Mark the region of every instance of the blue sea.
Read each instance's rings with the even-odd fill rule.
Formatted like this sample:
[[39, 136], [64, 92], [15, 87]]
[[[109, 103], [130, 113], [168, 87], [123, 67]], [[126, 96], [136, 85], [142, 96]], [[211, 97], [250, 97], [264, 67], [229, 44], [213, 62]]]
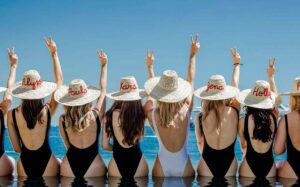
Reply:
[[[0, 178], [0, 186], [281, 186], [285, 184], [284, 186], [293, 186], [298, 181], [291, 180], [275, 179], [261, 180], [249, 178], [241, 178], [235, 177], [223, 179], [214, 179], [209, 177], [181, 178], [155, 178], [151, 177], [151, 172], [158, 149], [158, 142], [155, 136], [149, 126], [146, 126], [144, 139], [141, 142], [141, 147], [150, 167], [150, 176], [146, 178], [141, 178], [130, 181], [117, 178], [90, 178], [84, 179], [62, 178], [59, 179], [55, 177], [36, 179], [30, 179], [13, 177], [9, 178], [5, 177]], [[58, 158], [62, 159], [66, 152], [66, 149], [59, 134], [59, 130], [58, 127], [51, 127], [50, 134], [50, 138], [49, 138], [51, 147], [54, 153]], [[192, 123], [190, 130], [188, 142], [188, 151], [192, 161], [193, 166], [196, 168], [198, 162], [200, 158], [200, 154], [197, 147], [193, 124]], [[7, 154], [13, 157], [17, 160], [19, 156], [13, 150], [8, 137], [7, 131], [5, 134], [5, 149]], [[101, 145], [99, 152], [107, 165], [112, 155], [112, 154], [101, 149]], [[235, 147], [235, 153], [239, 162], [241, 162], [242, 154], [240, 147], [239, 140], [237, 140]], [[286, 159], [286, 155], [278, 156], [274, 155], [276, 162]]]

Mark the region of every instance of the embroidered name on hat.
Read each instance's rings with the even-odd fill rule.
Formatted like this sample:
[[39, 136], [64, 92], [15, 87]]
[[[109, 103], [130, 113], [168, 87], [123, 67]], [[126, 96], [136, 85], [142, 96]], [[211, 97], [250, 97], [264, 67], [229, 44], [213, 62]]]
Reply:
[[206, 92], [208, 92], [210, 90], [216, 90], [221, 91], [225, 89], [223, 85], [212, 84], [209, 82], [208, 81], [207, 86]]
[[24, 77], [22, 80], [22, 86], [27, 87], [31, 87], [32, 90], [35, 90], [38, 86], [42, 84], [42, 80], [40, 80], [40, 79], [33, 82], [32, 82], [30, 77]]
[[85, 94], [86, 92], [87, 94], [87, 88], [86, 88], [81, 85], [80, 84], [79, 90], [74, 90], [71, 88], [68, 89], [68, 95], [73, 96], [80, 96]]
[[135, 90], [138, 88], [136, 84], [132, 83], [121, 82], [120, 86], [120, 90], [122, 91]]
[[262, 90], [262, 87], [255, 87], [253, 90], [252, 94], [255, 96], [262, 97], [262, 96], [264, 97], [271, 96], [271, 93], [269, 89], [267, 88], [263, 88]]

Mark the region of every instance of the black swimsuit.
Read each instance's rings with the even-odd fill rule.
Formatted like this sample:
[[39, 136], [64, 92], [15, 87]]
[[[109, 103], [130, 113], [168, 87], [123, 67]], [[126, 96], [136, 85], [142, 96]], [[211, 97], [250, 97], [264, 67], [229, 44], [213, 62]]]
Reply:
[[[253, 173], [256, 177], [266, 177], [270, 171], [274, 163], [274, 160], [272, 150], [273, 141], [276, 133], [276, 125], [275, 126], [274, 134], [272, 139], [272, 143], [268, 151], [264, 153], [257, 153], [252, 146], [251, 143], [248, 127], [248, 123], [249, 115], [246, 115], [245, 118], [244, 135], [247, 142], [247, 147], [246, 156], [245, 156], [249, 166]], [[272, 117], [275, 124], [276, 124], [276, 120], [276, 118], [274, 114], [272, 114]]]
[[[215, 149], [210, 146], [209, 145], [206, 140], [204, 130], [203, 132], [202, 119], [202, 112], [199, 116], [200, 129], [203, 134], [204, 142], [204, 144], [202, 156], [211, 172], [214, 177], [225, 177], [225, 176], [231, 165], [235, 157], [234, 148], [236, 140], [236, 137], [233, 143], [227, 147], [223, 149]], [[237, 109], [233, 107], [232, 107], [237, 113], [238, 119], [239, 117], [239, 113]]]
[[297, 150], [293, 145], [289, 135], [288, 128], [288, 119], [286, 114], [285, 117], [286, 126], [287, 144], [287, 160], [290, 165], [297, 176], [299, 179], [300, 177], [300, 151]]
[[142, 152], [140, 148], [139, 142], [138, 142], [134, 145], [132, 147], [126, 148], [122, 147], [119, 143], [115, 136], [113, 131], [113, 127], [111, 125], [111, 130], [113, 137], [113, 156], [117, 165], [119, 171], [122, 177], [130, 178], [134, 177], [134, 176], [139, 165], [140, 161], [142, 157]]
[[98, 154], [99, 143], [98, 145], [98, 143], [101, 126], [100, 120], [98, 115], [94, 110], [93, 113], [96, 119], [97, 126], [96, 139], [94, 143], [90, 146], [86, 148], [81, 149], [76, 147], [71, 143], [66, 130], [65, 122], [63, 119], [62, 123], [65, 134], [68, 142], [70, 146], [68, 150], [67, 151], [66, 155], [68, 159], [70, 166], [75, 177], [84, 177], [85, 174]]
[[4, 153], [4, 137], [5, 129], [4, 120], [4, 116], [2, 111], [0, 108], [0, 159]]
[[51, 157], [52, 153], [48, 140], [51, 121], [51, 116], [49, 110], [47, 110], [47, 128], [46, 130], [44, 142], [41, 147], [35, 150], [31, 150], [27, 148], [26, 147], [21, 138], [16, 119], [15, 110], [14, 108], [12, 112], [12, 113], [14, 125], [16, 131], [19, 138], [20, 143], [21, 147], [21, 152], [20, 156], [24, 170], [27, 176], [30, 177], [39, 177], [43, 176], [43, 174]]

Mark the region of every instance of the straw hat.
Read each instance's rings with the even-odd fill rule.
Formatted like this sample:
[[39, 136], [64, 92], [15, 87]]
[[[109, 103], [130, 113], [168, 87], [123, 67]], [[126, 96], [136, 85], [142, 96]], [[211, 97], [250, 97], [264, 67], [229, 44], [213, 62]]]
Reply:
[[146, 93], [143, 89], [139, 89], [137, 82], [134, 76], [129, 76], [121, 78], [120, 85], [120, 91], [117, 91], [110, 93], [107, 94], [107, 97], [113, 100], [122, 101], [132, 101], [139, 100], [148, 95]]
[[225, 78], [221, 75], [214, 75], [209, 78], [207, 85], [200, 88], [195, 91], [194, 94], [195, 96], [205, 100], [222, 100], [232, 98], [236, 96], [238, 94], [239, 90], [238, 88], [228, 85], [226, 85]]
[[18, 98], [23, 99], [40, 99], [44, 98], [48, 96], [55, 91], [56, 87], [56, 83], [45, 81], [42, 80], [39, 74], [36, 70], [28, 70], [30, 71], [26, 71], [23, 75], [22, 81], [19, 82], [15, 84], [12, 88], [8, 90], [11, 95]]
[[161, 76], [162, 77], [155, 77], [150, 79], [145, 82], [145, 89], [148, 94], [153, 98], [160, 101], [169, 103], [173, 103], [181, 101], [185, 99], [191, 92], [191, 87], [190, 83], [183, 79], [179, 77], [178, 76], [176, 72], [172, 70], [165, 70]]
[[81, 79], [75, 79], [70, 82], [68, 86], [63, 85], [58, 89], [57, 90], [54, 95], [54, 98], [57, 102], [67, 106], [80, 106], [91, 102], [97, 99], [100, 95], [100, 91], [96, 88], [92, 86], [87, 86], [85, 82]]
[[238, 94], [237, 99], [241, 104], [255, 108], [264, 109], [271, 109], [274, 107], [276, 98], [276, 94], [270, 90], [270, 86], [268, 82], [261, 80], [259, 80], [255, 82], [251, 89], [247, 89], [242, 91]]
[[300, 96], [300, 77], [296, 77], [293, 81], [293, 84], [292, 91], [283, 93], [279, 94], [281, 95], [289, 95], [296, 96]]

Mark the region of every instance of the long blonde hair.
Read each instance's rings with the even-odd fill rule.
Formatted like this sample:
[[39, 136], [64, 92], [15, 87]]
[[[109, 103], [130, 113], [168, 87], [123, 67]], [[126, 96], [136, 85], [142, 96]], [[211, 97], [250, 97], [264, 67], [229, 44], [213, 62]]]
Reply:
[[300, 115], [300, 96], [290, 96], [290, 105], [291, 111], [297, 111]]
[[183, 100], [175, 103], [169, 103], [158, 101], [157, 100], [157, 104], [159, 108], [159, 114], [160, 125], [164, 127], [168, 128], [175, 125], [175, 119], [176, 119], [178, 115], [180, 110], [184, 104]]
[[203, 114], [202, 118], [203, 122], [208, 116], [211, 111], [212, 111], [215, 116], [217, 123], [217, 129], [216, 129], [219, 133], [220, 128], [221, 118], [221, 116], [218, 110], [221, 107], [225, 106], [227, 101], [225, 100], [203, 100], [203, 105], [202, 103], [203, 108], [202, 113]]
[[72, 129], [77, 131], [80, 132], [82, 131], [88, 126], [86, 122], [86, 117], [92, 106], [92, 103], [88, 103], [80, 106], [64, 106], [65, 114], [65, 119], [68, 123], [67, 122], [68, 126], [66, 127], [71, 127]]

